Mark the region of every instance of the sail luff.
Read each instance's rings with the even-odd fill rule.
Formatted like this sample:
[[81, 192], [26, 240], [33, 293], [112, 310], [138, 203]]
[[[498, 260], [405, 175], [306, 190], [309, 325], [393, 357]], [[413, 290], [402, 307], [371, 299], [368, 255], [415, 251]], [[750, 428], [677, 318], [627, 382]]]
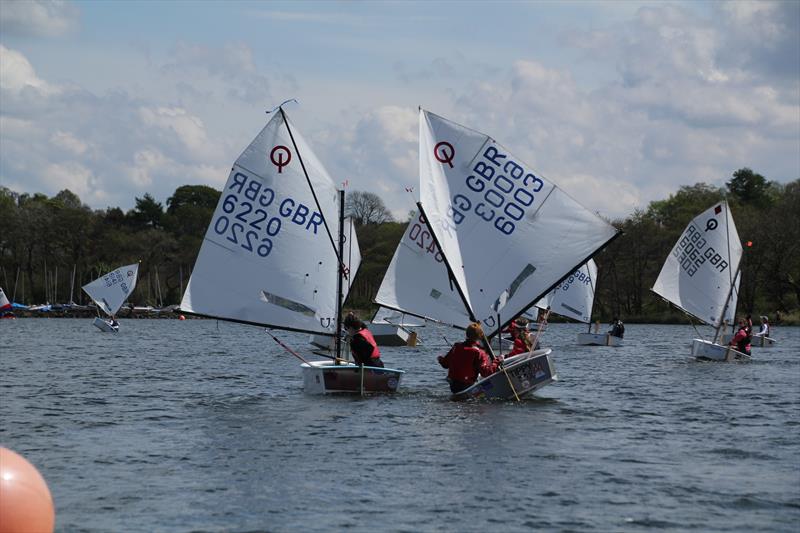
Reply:
[[342, 292], [344, 269], [341, 259], [343, 259], [344, 253], [344, 190], [339, 190], [339, 214], [338, 249], [341, 253], [340, 261], [337, 267], [337, 290], [335, 344], [336, 361], [340, 360], [342, 349], [341, 343], [342, 317], [342, 307], [343, 301]]
[[321, 207], [314, 188], [312, 184], [307, 171], [300, 151], [295, 140], [288, 120], [284, 112], [282, 107], [279, 107], [280, 112], [285, 124], [302, 169], [316, 206], [322, 214], [322, 220], [330, 241], [331, 245], [339, 260], [340, 265], [342, 262], [342, 258], [340, 253], [334, 242], [334, 240], [323, 211]]

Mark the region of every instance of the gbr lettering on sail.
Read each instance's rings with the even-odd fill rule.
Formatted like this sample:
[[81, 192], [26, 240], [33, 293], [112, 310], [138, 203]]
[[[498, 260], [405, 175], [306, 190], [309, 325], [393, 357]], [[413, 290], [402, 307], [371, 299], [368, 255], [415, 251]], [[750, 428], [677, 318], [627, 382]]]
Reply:
[[[534, 209], [538, 198], [545, 195], [547, 190], [545, 181], [497, 144], [490, 144], [482, 148], [478, 155], [470, 164], [468, 172], [464, 173], [464, 183], [467, 189], [453, 195], [448, 211], [448, 217], [457, 227], [470, 217], [492, 226], [501, 234], [512, 235], [522, 218]], [[440, 162], [451, 166], [456, 151], [452, 144], [445, 140], [434, 145], [434, 156]]]

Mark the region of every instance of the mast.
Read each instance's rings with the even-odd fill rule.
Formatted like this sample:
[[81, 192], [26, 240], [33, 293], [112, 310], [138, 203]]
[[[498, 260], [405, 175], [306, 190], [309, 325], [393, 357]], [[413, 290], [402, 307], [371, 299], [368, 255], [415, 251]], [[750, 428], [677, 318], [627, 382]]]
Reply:
[[[715, 334], [713, 342], [716, 343], [719, 336], [719, 332], [722, 327], [725, 315], [727, 311], [733, 291], [741, 269], [742, 260], [740, 256], [736, 271], [733, 275], [728, 293], [715, 329]], [[730, 228], [728, 223], [729, 211], [729, 206], [727, 202], [723, 202], [725, 206], [726, 238], [729, 258], [731, 257], [730, 236]]]
[[[344, 267], [341, 259], [337, 267], [337, 293], [336, 316], [336, 331], [335, 336], [336, 364], [338, 364], [341, 354], [341, 337], [342, 315], [343, 293], [342, 289], [343, 283]], [[343, 256], [344, 236], [344, 216], [345, 194], [344, 190], [339, 190], [339, 233], [338, 235], [339, 249]]]
[[70, 296], [69, 303], [74, 303], [73, 297], [74, 285], [76, 269], [76, 264], [73, 265], [73, 270], [71, 279], [70, 292]]
[[732, 294], [737, 280], [740, 272], [741, 266], [742, 261], [740, 260], [735, 273], [729, 289], [726, 301], [722, 309], [722, 311], [716, 327], [715, 328], [715, 335], [712, 343], [716, 343], [719, 336], [720, 329], [722, 328], [724, 318], [728, 308], [730, 300]]
[[[316, 206], [320, 213], [324, 213], [322, 209], [311, 181], [302, 158], [302, 156], [298, 148], [288, 120], [281, 106], [279, 108], [280, 112], [288, 132], [302, 169], [307, 181], [310, 190]], [[344, 267], [342, 254], [336, 247], [327, 221], [323, 214], [322, 220], [334, 251], [340, 264], [340, 268]], [[342, 230], [340, 230], [340, 235], [342, 234]]]
[[[594, 302], [595, 298], [595, 291], [591, 274], [590, 276], [590, 286], [592, 290], [592, 303], [589, 311], [589, 320], [587, 333], [591, 333], [593, 313]], [[590, 269], [589, 271], [590, 275], [591, 273]]]
[[469, 317], [472, 322], [476, 322], [477, 320], [469, 304], [463, 291], [454, 275], [452, 267], [446, 255], [441, 251], [443, 250], [437, 237], [430, 223], [428, 218], [425, 214], [424, 210], [420, 201], [416, 204], [424, 220], [439, 251], [440, 251], [449, 275], [452, 284], [454, 284], [461, 299], [468, 313]]

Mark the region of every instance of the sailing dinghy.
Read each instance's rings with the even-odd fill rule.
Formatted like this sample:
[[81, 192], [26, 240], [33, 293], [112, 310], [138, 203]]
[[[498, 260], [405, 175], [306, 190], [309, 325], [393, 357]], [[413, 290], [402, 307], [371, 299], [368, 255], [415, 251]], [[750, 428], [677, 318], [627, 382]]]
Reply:
[[[420, 109], [420, 197], [417, 216], [409, 225], [395, 253], [376, 297], [376, 302], [388, 308], [466, 329], [470, 322], [480, 321], [489, 338], [499, 334], [510, 322], [556, 287], [572, 272], [617, 236], [617, 230], [577, 202], [555, 185], [537, 174], [517, 157], [487, 135]], [[452, 397], [456, 399], [475, 397], [517, 399], [557, 380], [550, 348], [518, 355], [507, 361], [502, 369]]]
[[683, 311], [715, 329], [714, 340], [692, 339], [692, 355], [698, 359], [720, 361], [749, 360], [750, 356], [740, 352], [729, 346], [718, 344], [721, 329], [725, 323], [733, 323], [738, 297], [739, 277], [743, 250], [728, 203], [724, 201], [711, 207], [692, 220], [682, 234], [668, 256], [652, 289], [657, 294]]
[[97, 315], [92, 324], [103, 332], [118, 332], [119, 328], [114, 317], [122, 305], [130, 295], [136, 286], [139, 264], [135, 263], [117, 269], [81, 287], [97, 305], [98, 311], [102, 310], [109, 318], [104, 319]]
[[13, 307], [11, 303], [6, 296], [2, 288], [0, 288], [0, 319], [14, 319], [15, 317], [13, 313]]
[[396, 369], [355, 366], [342, 360], [341, 331], [345, 268], [341, 250], [345, 250], [344, 209], [344, 191], [340, 191], [310, 147], [279, 107], [267, 124], [234, 163], [207, 231], [180, 306], [181, 312], [274, 329], [322, 335], [335, 338], [335, 357], [321, 361], [311, 361], [283, 346], [300, 359], [305, 391], [309, 393], [338, 393], [393, 392], [397, 390], [404, 372]]

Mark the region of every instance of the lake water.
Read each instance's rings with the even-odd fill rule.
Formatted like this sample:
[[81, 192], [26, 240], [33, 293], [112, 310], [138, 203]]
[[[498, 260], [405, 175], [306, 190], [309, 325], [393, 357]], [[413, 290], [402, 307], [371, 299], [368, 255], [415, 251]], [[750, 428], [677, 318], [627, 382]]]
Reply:
[[[455, 330], [430, 326], [419, 329], [422, 347], [382, 349], [387, 366], [407, 370], [400, 394], [372, 398], [304, 396], [299, 363], [258, 328], [205, 320], [122, 320], [119, 335], [103, 334], [81, 319], [22, 319], [0, 322], [0, 443], [26, 456], [44, 474], [55, 500], [57, 531], [410, 531], [799, 531], [800, 510], [800, 328], [775, 328], [779, 347], [755, 350], [752, 363], [699, 363], [688, 357], [694, 330], [688, 326], [627, 325], [624, 348], [580, 347], [573, 342], [582, 325], [552, 324], [542, 343], [552, 347], [560, 381], [521, 402], [453, 402], [436, 357], [461, 336]], [[281, 340], [308, 355], [306, 334], [276, 333]]]

